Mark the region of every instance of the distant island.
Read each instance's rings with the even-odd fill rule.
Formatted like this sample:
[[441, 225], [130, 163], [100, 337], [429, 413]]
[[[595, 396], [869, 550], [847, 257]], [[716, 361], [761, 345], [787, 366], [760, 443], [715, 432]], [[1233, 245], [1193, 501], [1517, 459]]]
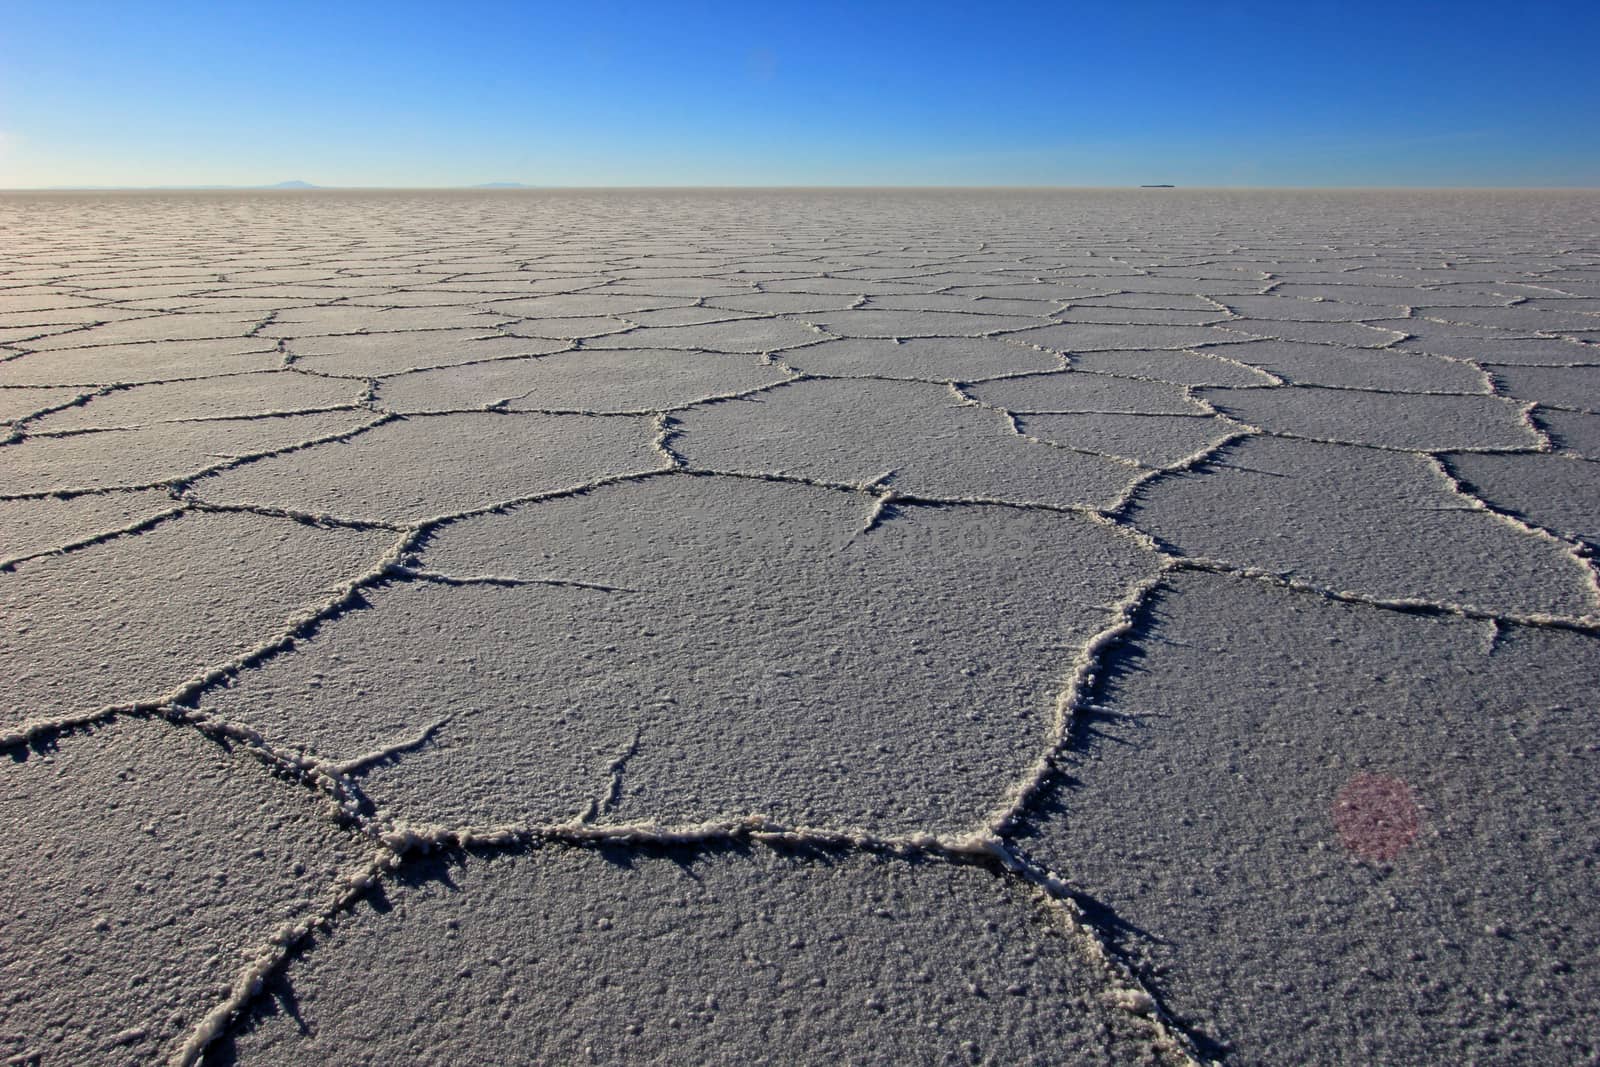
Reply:
[[530, 187], [520, 182], [510, 181], [496, 181], [477, 184], [469, 187], [479, 189], [519, 189], [528, 188]]
[[1175, 188], [1175, 185], [1169, 184], [1146, 184], [1138, 186], [1141, 188]]

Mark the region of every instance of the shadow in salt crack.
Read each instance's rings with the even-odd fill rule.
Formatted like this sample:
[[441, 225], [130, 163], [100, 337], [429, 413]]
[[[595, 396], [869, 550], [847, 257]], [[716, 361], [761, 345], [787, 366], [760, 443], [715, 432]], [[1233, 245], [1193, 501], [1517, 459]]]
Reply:
[[62, 734], [72, 732], [87, 732], [87, 728], [77, 728], [65, 727], [60, 730], [34, 736], [29, 738], [26, 743], [11, 746], [6, 753], [12, 763], [24, 763], [33, 757], [50, 758], [57, 751], [59, 738]]
[[731, 855], [747, 859], [752, 850], [750, 842], [721, 839], [715, 841], [666, 843], [666, 842], [603, 840], [590, 843], [574, 842], [570, 847], [581, 848], [592, 852], [608, 864], [620, 870], [632, 871], [643, 861], [662, 859], [672, 863], [686, 877], [698, 883], [703, 880], [695, 869], [695, 864], [713, 855]]
[[[461, 849], [446, 849], [427, 856], [413, 859], [399, 867], [390, 877], [398, 884], [408, 889], [415, 889], [431, 883], [439, 884], [454, 892], [460, 892], [460, 887], [451, 875], [454, 869], [465, 865], [470, 855], [468, 851]], [[382, 881], [374, 883], [373, 892], [382, 896]], [[379, 910], [388, 910], [387, 899]]]

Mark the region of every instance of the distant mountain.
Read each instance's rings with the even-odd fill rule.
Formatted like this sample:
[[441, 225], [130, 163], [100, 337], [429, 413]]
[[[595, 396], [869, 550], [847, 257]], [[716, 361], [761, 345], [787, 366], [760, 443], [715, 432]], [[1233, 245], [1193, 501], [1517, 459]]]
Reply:
[[322, 187], [300, 180], [289, 180], [263, 187], [270, 189], [316, 189]]
[[471, 186], [469, 188], [484, 189], [515, 189], [528, 188], [530, 187], [520, 182], [508, 181], [496, 181], [494, 182], [482, 183]]

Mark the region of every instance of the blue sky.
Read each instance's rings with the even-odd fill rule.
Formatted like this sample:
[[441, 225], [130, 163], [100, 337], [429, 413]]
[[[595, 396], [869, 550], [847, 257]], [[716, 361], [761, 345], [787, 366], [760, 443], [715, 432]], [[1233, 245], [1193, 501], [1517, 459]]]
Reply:
[[0, 0], [0, 188], [69, 185], [261, 184], [296, 178], [327, 185], [449, 186], [508, 179], [537, 185], [959, 184], [1044, 185], [1600, 185], [1600, 79], [1594, 72], [1600, 1], [1537, 3], [1136, 3], [761, 3], [431, 3], [297, 2]]

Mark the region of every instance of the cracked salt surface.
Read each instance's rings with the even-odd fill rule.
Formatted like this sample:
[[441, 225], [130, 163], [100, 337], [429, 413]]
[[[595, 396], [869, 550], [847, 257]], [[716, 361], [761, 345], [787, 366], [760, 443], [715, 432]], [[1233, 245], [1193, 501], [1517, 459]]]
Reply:
[[471, 412], [390, 421], [365, 432], [249, 463], [195, 482], [196, 496], [212, 503], [264, 505], [375, 522], [408, 523], [592, 482], [618, 472], [644, 472], [661, 466], [662, 459], [652, 448], [653, 429], [646, 419], [556, 415]]
[[64, 389], [46, 389], [0, 388], [0, 423], [22, 420], [57, 406], [68, 403], [85, 394], [85, 390], [68, 388]]
[[[1177, 1062], [1142, 1046], [1140, 1028], [1101, 994], [1100, 976], [1036, 900], [979, 869], [940, 863], [713, 849], [676, 856], [635, 849], [572, 850], [552, 847], [519, 857], [464, 855], [421, 862], [393, 887], [385, 914], [366, 911], [308, 954], [292, 987], [270, 988], [224, 1053], [242, 1062], [342, 1060], [355, 1048], [375, 1062], [522, 1061], [533, 1047], [547, 1061], [734, 1063], [795, 1056], [816, 1061], [1071, 1063]], [[385, 978], [373, 981], [372, 957], [384, 959]], [[478, 908], [460, 908], [460, 895], [479, 901]]]
[[1207, 410], [1180, 386], [1167, 382], [1068, 371], [1006, 378], [974, 385], [967, 391], [976, 399], [1001, 408], [1023, 413], [1068, 412], [1077, 413], [1204, 414]]
[[[1080, 749], [1028, 828], [1021, 845], [1100, 903], [1106, 924], [1180, 1021], [1214, 1038], [1231, 1062], [1589, 1062], [1600, 1050], [1586, 1014], [1572, 1009], [1600, 997], [1600, 924], [1590, 903], [1600, 891], [1595, 857], [1600, 841], [1591, 812], [1597, 767], [1593, 697], [1600, 683], [1600, 650], [1591, 636], [1522, 627], [1487, 632], [1481, 623], [1403, 614], [1303, 597], [1213, 576], [1191, 575], [1151, 600], [1138, 637], [1112, 656], [1095, 711], [1080, 719]], [[1387, 861], [1367, 861], [1345, 849], [1334, 830], [1341, 789], [1373, 774], [1405, 785], [1420, 809], [1420, 834], [1393, 838]]]
[[[1593, 565], [1567, 544], [1522, 527], [1452, 491], [1436, 462], [1424, 455], [1255, 435], [1225, 448], [1193, 470], [1143, 488], [1130, 511], [1130, 521], [1183, 556], [1220, 559], [1236, 565], [1292, 576], [1365, 595], [1464, 606], [1483, 612], [1589, 616], [1600, 614]], [[1237, 522], [1238, 515], [1253, 516], [1251, 524]]]
[[1405, 348], [1370, 350], [1265, 339], [1209, 352], [1251, 366], [1287, 382], [1304, 385], [1392, 391], [1409, 395], [1434, 392], [1485, 393], [1490, 391], [1482, 369], [1465, 362], [1427, 353], [1408, 352]]
[[468, 330], [431, 330], [338, 335], [288, 341], [287, 348], [294, 358], [293, 366], [315, 373], [358, 378], [383, 376], [421, 368], [456, 365], [511, 357], [544, 355], [564, 349], [561, 342], [499, 335]]
[[200, 734], [149, 721], [124, 721], [59, 745], [21, 753], [5, 768], [6, 788], [0, 792], [0, 864], [6, 872], [6, 908], [0, 914], [0, 1051], [10, 1063], [158, 1063], [226, 994], [261, 942], [284, 925], [320, 915], [344, 871], [362, 866], [371, 848], [332, 824], [303, 793], [249, 759], [237, 759]]
[[0, 544], [0, 566], [9, 567], [24, 559], [57, 551], [68, 546], [88, 543], [102, 535], [137, 526], [173, 512], [178, 506], [167, 491], [159, 489], [99, 492], [67, 497], [51, 496], [29, 499], [0, 500], [0, 527], [6, 532]]
[[0, 386], [76, 385], [95, 386], [129, 383], [147, 383], [276, 369], [283, 361], [271, 341], [262, 337], [182, 341], [59, 349], [52, 352], [25, 352], [0, 362]]
[[1024, 435], [1071, 448], [1108, 453], [1156, 467], [1177, 463], [1194, 454], [1208, 451], [1237, 433], [1237, 429], [1217, 417], [1142, 413], [1079, 412], [1018, 415], [1017, 424]]
[[1541, 425], [1552, 438], [1557, 448], [1592, 460], [1600, 460], [1600, 414], [1539, 409], [1534, 417], [1537, 424]]
[[1600, 464], [1590, 460], [1551, 455], [1533, 457], [1492, 454], [1449, 455], [1445, 460], [1452, 474], [1468, 486], [1473, 493], [1497, 509], [1517, 516], [1567, 538], [1583, 541], [1593, 549], [1600, 546]]
[[1579, 194], [1178, 194], [1052, 193], [539, 193], [500, 197], [448, 194], [21, 196], [0, 199], [9, 255], [0, 276], [0, 593], [7, 617], [4, 836], [0, 1051], [15, 1062], [739, 1060], [1583, 1062], [1597, 1055], [1585, 1012], [1600, 982], [1590, 810], [1600, 595], [1594, 564], [1600, 302], [1592, 197]]
[[330, 624], [297, 651], [217, 696], [214, 710], [278, 740], [306, 739], [325, 757], [343, 761], [442, 718], [435, 745], [373, 774], [364, 787], [372, 800], [406, 822], [482, 825], [553, 823], [579, 816], [602, 787], [608, 757], [639, 733], [624, 792], [601, 821], [683, 823], [760, 813], [793, 825], [859, 826], [882, 834], [961, 831], [996, 807], [1051, 737], [1053, 700], [1072, 652], [1098, 630], [1126, 585], [1156, 569], [1148, 554], [1114, 529], [1070, 516], [1013, 509], [904, 506], [868, 534], [861, 531], [873, 500], [863, 494], [757, 480], [676, 475], [605, 488], [449, 524], [424, 545], [422, 564], [442, 574], [568, 584], [455, 588], [417, 583], [372, 592], [369, 607]]
[[1071, 354], [1070, 365], [1072, 369], [1134, 379], [1147, 379], [1178, 385], [1240, 386], [1281, 384], [1281, 379], [1267, 372], [1231, 358], [1228, 349], [1209, 348], [1197, 351], [1130, 351], [1116, 350]]
[[6, 469], [0, 470], [0, 496], [55, 493], [64, 490], [95, 490], [121, 487], [138, 488], [193, 478], [244, 457], [278, 451], [301, 442], [345, 434], [373, 420], [370, 412], [363, 410], [281, 417], [173, 423], [59, 436], [34, 435], [8, 446]]
[[873, 377], [926, 381], [969, 381], [1011, 374], [1060, 369], [1061, 360], [1053, 355], [1024, 346], [991, 339], [916, 338], [905, 341], [853, 338], [832, 340], [783, 355], [784, 364], [802, 373], [833, 377]]
[[110, 537], [76, 550], [20, 562], [0, 577], [7, 640], [2, 651], [7, 700], [0, 731], [30, 722], [158, 698], [214, 666], [253, 649], [301, 609], [324, 598], [328, 590], [381, 555], [391, 538], [381, 532], [322, 529], [288, 520], [266, 520], [249, 514], [188, 512], [126, 536]]
[[652, 412], [690, 406], [708, 396], [734, 396], [788, 380], [792, 375], [752, 357], [719, 353], [634, 349], [611, 351], [572, 351], [532, 360], [509, 360], [417, 372], [386, 379], [378, 389], [383, 405], [400, 413], [455, 410], [496, 405], [507, 411], [554, 411], [607, 413]]
[[338, 408], [354, 408], [363, 398], [362, 384], [271, 371], [140, 386], [100, 393], [84, 403], [62, 409], [32, 421], [28, 429], [38, 433], [101, 428], [130, 428], [152, 423], [308, 412]]
[[[1555, 408], [1594, 413], [1600, 410], [1600, 363], [1568, 366], [1505, 366], [1485, 364], [1505, 395]], [[1600, 355], [1600, 347], [1595, 352]]]
[[979, 407], [952, 390], [930, 382], [811, 380], [785, 385], [758, 396], [710, 405], [681, 415], [681, 436], [673, 443], [691, 466], [728, 471], [783, 474], [845, 485], [866, 484], [881, 479], [895, 492], [921, 496], [1034, 502], [1063, 507], [1104, 502], [1128, 486], [1134, 473], [1124, 463], [1091, 454], [1080, 455], [1042, 447], [1014, 433], [1005, 414]]
[[1524, 404], [1497, 397], [1407, 394], [1299, 387], [1266, 389], [1206, 389], [1199, 395], [1232, 419], [1284, 435], [1326, 441], [1413, 450], [1474, 449], [1529, 449], [1541, 446], [1537, 431], [1521, 419]]

